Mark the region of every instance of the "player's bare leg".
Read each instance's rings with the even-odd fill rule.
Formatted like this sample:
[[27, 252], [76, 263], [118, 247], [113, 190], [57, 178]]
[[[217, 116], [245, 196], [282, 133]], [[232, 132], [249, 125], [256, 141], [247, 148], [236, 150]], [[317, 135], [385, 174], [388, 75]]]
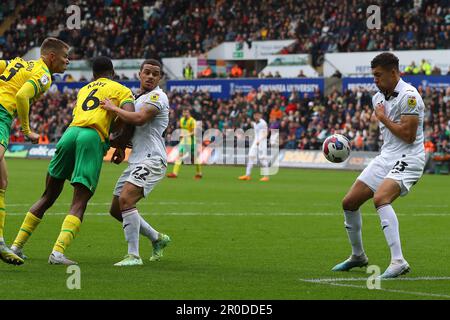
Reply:
[[23, 259], [27, 259], [26, 258], [22, 251], [24, 246], [41, 221], [45, 213], [54, 203], [57, 200], [63, 189], [65, 181], [64, 179], [57, 179], [47, 174], [46, 181], [46, 188], [40, 199], [36, 202], [35, 202], [26, 215], [11, 248], [13, 252]]
[[391, 252], [391, 263], [384, 273], [379, 278], [395, 278], [410, 271], [409, 265], [403, 256], [401, 246], [399, 231], [399, 225], [397, 217], [394, 210], [391, 205], [392, 202], [400, 196], [401, 190], [399, 183], [397, 181], [387, 178], [382, 183], [375, 194], [373, 201], [380, 217], [382, 229]]
[[344, 211], [345, 221], [345, 226], [352, 249], [352, 255], [346, 260], [333, 267], [332, 271], [348, 271], [355, 267], [362, 267], [368, 265], [368, 259], [363, 249], [362, 236], [362, 221], [361, 214], [359, 209], [365, 202], [373, 197], [373, 192], [366, 184], [359, 180], [356, 180], [355, 182], [347, 193], [342, 202], [342, 207]]
[[70, 210], [63, 223], [60, 234], [54, 246], [48, 261], [51, 264], [61, 264], [68, 265], [77, 264], [76, 262], [68, 259], [64, 256], [65, 251], [69, 246], [79, 231], [88, 202], [93, 194], [87, 187], [79, 183], [73, 183], [74, 191], [73, 198]]
[[122, 223], [123, 221], [119, 203], [119, 197], [117, 196], [113, 196], [113, 197], [110, 208], [110, 215], [117, 220]]
[[6, 216], [5, 199], [5, 194], [8, 182], [8, 176], [7, 171], [6, 162], [4, 158], [5, 148], [3, 145], [0, 145], [0, 207], [0, 259], [6, 263], [16, 265], [20, 265], [24, 263], [23, 259], [18, 256], [11, 250], [7, 246], [4, 240], [3, 232], [5, 223]]

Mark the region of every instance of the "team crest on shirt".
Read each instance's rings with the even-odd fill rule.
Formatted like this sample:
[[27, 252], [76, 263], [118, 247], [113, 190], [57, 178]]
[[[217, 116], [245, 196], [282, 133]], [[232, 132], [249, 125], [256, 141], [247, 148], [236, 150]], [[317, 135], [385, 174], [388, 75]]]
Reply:
[[150, 96], [150, 101], [153, 102], [158, 102], [159, 98], [159, 94], [157, 93], [152, 93]]
[[417, 104], [417, 101], [415, 96], [408, 96], [407, 101], [408, 105], [410, 108], [414, 108]]
[[49, 80], [48, 76], [45, 74], [40, 78], [40, 81], [44, 86], [48, 84]]

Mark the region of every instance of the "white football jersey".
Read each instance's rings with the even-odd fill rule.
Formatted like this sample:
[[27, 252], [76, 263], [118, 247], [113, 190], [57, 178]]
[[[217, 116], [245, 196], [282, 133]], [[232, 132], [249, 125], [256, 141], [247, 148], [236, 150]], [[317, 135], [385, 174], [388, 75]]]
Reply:
[[143, 108], [150, 106], [155, 106], [160, 111], [153, 120], [148, 122], [141, 126], [136, 126], [136, 128], [132, 140], [133, 148], [128, 161], [130, 163], [140, 163], [149, 158], [160, 157], [163, 163], [167, 166], [167, 156], [163, 134], [167, 127], [169, 122], [169, 102], [167, 96], [158, 85], [155, 89], [138, 97], [135, 102], [135, 111], [138, 112]]
[[257, 123], [253, 122], [253, 126], [255, 133], [255, 138], [253, 143], [256, 144], [256, 141], [260, 141], [260, 143], [264, 143], [268, 140], [264, 139], [261, 142], [262, 137], [265, 136], [267, 137], [268, 132], [268, 127], [267, 122], [263, 119], [259, 119], [261, 120]]
[[423, 125], [424, 119], [424, 113], [425, 105], [420, 95], [413, 86], [400, 79], [395, 88], [392, 96], [387, 97], [381, 92], [377, 92], [372, 99], [374, 109], [379, 102], [385, 106], [385, 113], [391, 121], [399, 123], [402, 115], [416, 115], [420, 118], [416, 134], [416, 139], [411, 145], [405, 142], [396, 136], [380, 122], [379, 125], [383, 140], [383, 144], [381, 150], [381, 155], [387, 157], [409, 155], [425, 158]]

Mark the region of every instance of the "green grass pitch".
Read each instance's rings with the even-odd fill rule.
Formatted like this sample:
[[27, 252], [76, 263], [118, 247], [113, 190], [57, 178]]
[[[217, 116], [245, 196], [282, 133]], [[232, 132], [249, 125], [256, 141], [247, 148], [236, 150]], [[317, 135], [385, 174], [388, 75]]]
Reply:
[[[267, 183], [258, 182], [256, 169], [252, 181], [238, 181], [237, 176], [244, 173], [243, 167], [204, 167], [204, 180], [194, 181], [194, 166], [183, 166], [178, 180], [164, 179], [138, 207], [143, 216], [158, 230], [170, 235], [173, 239], [160, 262], [148, 262], [151, 250], [148, 239], [141, 238], [140, 249], [145, 266], [129, 268], [120, 268], [112, 266], [126, 254], [126, 244], [121, 226], [107, 214], [115, 181], [126, 166], [105, 163], [98, 188], [88, 208], [80, 233], [67, 252], [67, 256], [79, 262], [81, 273], [81, 290], [69, 290], [66, 286], [67, 275], [65, 266], [48, 266], [47, 260], [72, 197], [72, 188], [68, 183], [58, 202], [51, 208], [25, 248], [25, 252], [30, 258], [24, 265], [17, 267], [0, 263], [0, 299], [450, 299], [450, 236], [450, 216], [449, 177], [425, 175], [408, 196], [397, 201], [394, 205], [399, 218], [404, 253], [413, 271], [400, 280], [382, 281], [380, 290], [368, 290], [364, 280], [329, 280], [333, 278], [361, 278], [370, 276], [362, 268], [346, 273], [336, 273], [329, 271], [333, 266], [349, 255], [350, 249], [343, 224], [340, 201], [358, 174], [354, 172], [319, 170], [282, 169]], [[14, 238], [26, 212], [42, 192], [48, 161], [8, 159], [9, 181], [5, 238], [9, 244]], [[389, 252], [372, 202], [363, 207], [363, 241], [371, 264], [380, 266], [382, 273], [389, 263]]]

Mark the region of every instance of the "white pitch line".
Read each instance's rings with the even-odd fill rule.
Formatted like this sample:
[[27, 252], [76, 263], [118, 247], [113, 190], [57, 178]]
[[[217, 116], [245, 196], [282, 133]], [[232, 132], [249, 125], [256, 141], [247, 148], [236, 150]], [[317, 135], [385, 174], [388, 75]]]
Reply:
[[[321, 212], [182, 212], [176, 211], [178, 212], [156, 212], [152, 213], [148, 212], [140, 212], [141, 215], [148, 215], [171, 216], [273, 216], [280, 216], [278, 217], [287, 216], [315, 216], [319, 217], [326, 216], [343, 216], [339, 213]], [[404, 217], [408, 216], [413, 217], [419, 216], [421, 217], [426, 216], [433, 217], [446, 216], [450, 216], [450, 213], [432, 213], [410, 214], [403, 214], [401, 213], [396, 215]], [[97, 213], [87, 212], [85, 215], [95, 216], [93, 215], [101, 216], [105, 216], [110, 214], [107, 212], [101, 212]], [[69, 212], [65, 211], [66, 212], [51, 212], [45, 214], [47, 215], [65, 215]], [[8, 212], [7, 210], [7, 215], [15, 216], [16, 215], [24, 215], [26, 212]], [[364, 216], [378, 216], [378, 214], [372, 214], [369, 213]]]
[[[450, 295], [438, 294], [423, 292], [411, 291], [392, 289], [387, 289], [382, 288], [378, 289], [374, 289], [369, 291], [382, 291], [396, 293], [397, 293], [420, 296], [433, 297], [437, 297], [450, 299]], [[312, 282], [311, 280], [307, 279], [300, 279], [300, 281], [304, 282], [313, 283], [332, 286], [345, 287], [364, 289], [369, 290], [366, 286], [347, 284], [338, 283], [334, 282]]]
[[[304, 281], [316, 283], [337, 282], [347, 282], [367, 281], [368, 278], [360, 277], [357, 277], [353, 278], [329, 278], [307, 279], [301, 279], [299, 280]], [[408, 277], [402, 278], [384, 279], [381, 281], [433, 281], [446, 280], [450, 280], [450, 277], [435, 277], [426, 276], [422, 277]]]
[[[164, 201], [161, 201], [157, 202], [151, 202], [151, 204], [158, 205], [228, 205], [232, 203], [224, 202], [194, 202]], [[33, 203], [29, 202], [31, 203], [17, 203], [7, 204], [8, 207], [13, 207], [32, 206]], [[93, 203], [88, 203], [89, 206], [107, 206], [111, 205], [111, 202], [103, 202], [105, 203], [97, 202], [91, 202]], [[55, 203], [54, 206], [67, 206], [71, 205], [71, 203]]]

